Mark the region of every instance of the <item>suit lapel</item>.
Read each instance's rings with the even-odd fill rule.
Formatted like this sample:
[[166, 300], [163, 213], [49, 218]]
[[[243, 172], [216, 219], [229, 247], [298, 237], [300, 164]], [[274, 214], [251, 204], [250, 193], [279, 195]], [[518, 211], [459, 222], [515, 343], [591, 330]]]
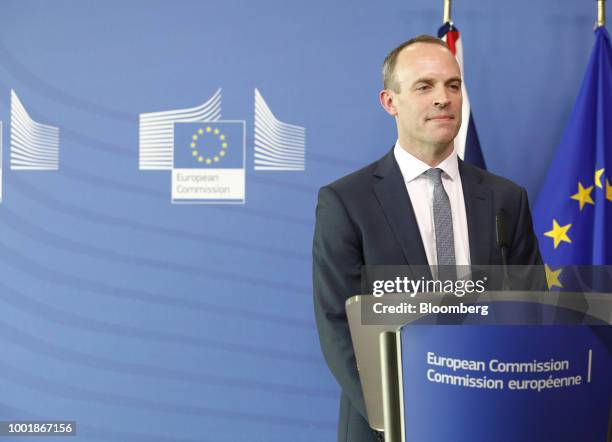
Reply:
[[[424, 265], [428, 263], [414, 211], [399, 167], [391, 150], [386, 156], [381, 159], [374, 174], [377, 179], [374, 183], [373, 190], [380, 204], [386, 218], [402, 250], [407, 263], [411, 265]], [[470, 250], [470, 258], [472, 265], [487, 265], [491, 263], [491, 254], [494, 247], [492, 234], [494, 215], [492, 211], [492, 198], [490, 190], [482, 184], [483, 176], [478, 169], [459, 160], [459, 166], [466, 209]]]
[[459, 160], [459, 168], [466, 207], [470, 252], [471, 265], [488, 265], [491, 261], [491, 252], [493, 249], [493, 238], [492, 234], [494, 215], [492, 212], [491, 192], [482, 183], [483, 176], [478, 169]]
[[381, 206], [385, 216], [404, 254], [407, 263], [411, 265], [427, 265], [427, 258], [412, 205], [399, 167], [392, 151], [381, 159], [374, 175], [377, 179], [372, 187]]

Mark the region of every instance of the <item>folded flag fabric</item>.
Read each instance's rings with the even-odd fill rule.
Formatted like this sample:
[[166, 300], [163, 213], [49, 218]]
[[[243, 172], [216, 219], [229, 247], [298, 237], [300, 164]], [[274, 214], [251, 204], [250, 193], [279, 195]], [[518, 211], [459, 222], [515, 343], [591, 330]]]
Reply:
[[[486, 164], [483, 156], [474, 121], [471, 111], [469, 99], [465, 85], [465, 80], [462, 84], [463, 104], [462, 110], [463, 120], [460, 130], [455, 140], [455, 148], [460, 158], [468, 162], [481, 168], [486, 169]], [[460, 38], [459, 30], [450, 23], [445, 23], [438, 31], [438, 37], [446, 42], [449, 48], [457, 59], [463, 76], [463, 55], [462, 42]]]
[[612, 265], [612, 51], [609, 34], [603, 26], [595, 29], [595, 44], [590, 57], [584, 78], [568, 123], [549, 169], [533, 212], [534, 224], [549, 279], [549, 287], [562, 287], [562, 265]]

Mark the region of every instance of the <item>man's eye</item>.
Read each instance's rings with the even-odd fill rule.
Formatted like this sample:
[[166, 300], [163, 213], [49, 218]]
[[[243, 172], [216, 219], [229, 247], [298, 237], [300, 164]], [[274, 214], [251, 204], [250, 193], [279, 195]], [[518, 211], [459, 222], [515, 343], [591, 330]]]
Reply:
[[462, 87], [458, 84], [452, 84], [449, 86], [451, 90], [456, 91], [460, 90], [461, 88]]
[[427, 85], [420, 85], [422, 86], [418, 86], [416, 90], [419, 91], [424, 91], [428, 89], [430, 87]]

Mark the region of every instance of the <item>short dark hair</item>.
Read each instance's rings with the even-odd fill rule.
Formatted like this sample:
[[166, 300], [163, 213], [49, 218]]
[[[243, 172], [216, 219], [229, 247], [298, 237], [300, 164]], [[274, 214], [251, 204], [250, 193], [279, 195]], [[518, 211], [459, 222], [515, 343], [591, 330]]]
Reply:
[[417, 43], [421, 43], [436, 44], [448, 48], [447, 44], [442, 40], [434, 36], [423, 34], [404, 42], [390, 52], [386, 57], [383, 63], [382, 69], [383, 87], [386, 89], [390, 89], [396, 92], [400, 92], [400, 87], [395, 78], [395, 68], [398, 56], [401, 51], [407, 47]]

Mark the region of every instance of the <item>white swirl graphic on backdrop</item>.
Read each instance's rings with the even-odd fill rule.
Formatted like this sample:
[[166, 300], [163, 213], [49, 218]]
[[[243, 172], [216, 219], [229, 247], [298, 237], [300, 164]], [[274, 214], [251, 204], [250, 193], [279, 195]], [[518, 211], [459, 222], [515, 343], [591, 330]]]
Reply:
[[202, 105], [192, 108], [173, 110], [140, 114], [139, 131], [139, 170], [173, 170], [174, 122], [203, 122], [220, 120], [221, 114], [221, 89], [218, 89], [212, 97]]
[[10, 133], [11, 155], [11, 170], [59, 170], [59, 127], [37, 123], [29, 115], [14, 90], [11, 90], [11, 124]]
[[305, 127], [284, 123], [276, 119], [259, 91], [255, 89], [254, 149], [254, 170], [301, 171], [305, 170]]

